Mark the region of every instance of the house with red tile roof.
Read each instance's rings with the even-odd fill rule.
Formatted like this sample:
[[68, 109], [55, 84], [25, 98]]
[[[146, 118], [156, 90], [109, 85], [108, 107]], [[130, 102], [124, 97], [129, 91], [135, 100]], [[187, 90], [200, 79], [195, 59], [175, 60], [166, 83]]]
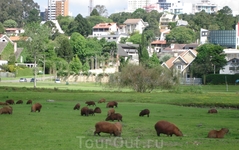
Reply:
[[185, 50], [185, 51], [179, 54], [177, 53], [175, 53], [173, 57], [172, 57], [161, 65], [162, 66], [169, 69], [173, 69], [178, 70], [176, 71], [180, 73], [182, 78], [186, 78], [189, 77], [190, 73], [189, 72], [189, 67], [196, 57], [197, 55], [197, 51], [195, 50], [188, 49], [190, 50]]
[[102, 23], [96, 24], [93, 28], [93, 32], [92, 34], [94, 37], [104, 35], [116, 34], [114, 33], [118, 32], [118, 28], [116, 23], [112, 22], [114, 23]]

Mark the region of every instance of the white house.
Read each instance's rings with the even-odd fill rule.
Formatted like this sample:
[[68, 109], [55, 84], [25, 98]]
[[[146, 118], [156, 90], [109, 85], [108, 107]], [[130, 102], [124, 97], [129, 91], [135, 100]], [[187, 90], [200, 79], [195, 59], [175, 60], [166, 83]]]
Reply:
[[91, 34], [95, 37], [102, 36], [100, 35], [105, 35], [116, 34], [118, 32], [118, 28], [116, 23], [98, 23], [100, 24], [96, 24], [93, 28], [93, 33]]
[[91, 38], [94, 38], [95, 37], [99, 40], [103, 38], [104, 38], [109, 42], [113, 42], [113, 41], [117, 43], [120, 43], [121, 38], [129, 38], [129, 35], [125, 34], [111, 34], [107, 35], [103, 35], [97, 36], [90, 35], [87, 37]]
[[149, 25], [148, 22], [145, 22], [141, 19], [128, 19], [123, 23], [125, 26], [125, 30], [127, 34], [130, 34], [137, 31], [141, 34], [142, 34], [143, 30]]
[[224, 69], [220, 69], [219, 74], [238, 74], [239, 72], [239, 50], [237, 49], [224, 49], [224, 54], [226, 54], [227, 65], [222, 68]]
[[177, 22], [179, 19], [178, 15], [175, 15], [166, 13], [164, 14], [160, 17], [159, 23], [160, 29], [168, 29], [168, 24], [171, 22]]

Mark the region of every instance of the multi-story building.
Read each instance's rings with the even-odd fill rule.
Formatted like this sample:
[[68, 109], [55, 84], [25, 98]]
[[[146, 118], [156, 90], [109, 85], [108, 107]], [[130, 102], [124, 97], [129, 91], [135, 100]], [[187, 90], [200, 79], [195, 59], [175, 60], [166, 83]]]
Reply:
[[[155, 4], [156, 4], [158, 0], [128, 0], [128, 12], [134, 12], [136, 9], [140, 8], [145, 9], [148, 5]], [[155, 9], [157, 9], [156, 7]]]
[[56, 17], [60, 15], [64, 16], [68, 16], [68, 10], [69, 4], [69, 0], [48, 0], [48, 8], [47, 13], [48, 15], [47, 20], [56, 20]]
[[168, 29], [168, 24], [171, 22], [177, 22], [179, 19], [178, 15], [175, 15], [166, 13], [164, 14], [160, 17], [159, 23], [160, 29]]
[[193, 8], [192, 12], [193, 11], [192, 13], [194, 14], [202, 11], [203, 10], [207, 13], [212, 14], [210, 13], [214, 13], [218, 11], [218, 5], [212, 3], [211, 4], [209, 0], [201, 0], [201, 3], [199, 3], [193, 4]]

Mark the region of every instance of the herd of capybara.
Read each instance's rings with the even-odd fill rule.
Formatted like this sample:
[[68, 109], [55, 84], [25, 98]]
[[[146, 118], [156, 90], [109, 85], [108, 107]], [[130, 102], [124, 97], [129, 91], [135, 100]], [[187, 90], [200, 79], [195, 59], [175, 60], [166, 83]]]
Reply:
[[[94, 135], [98, 134], [100, 136], [101, 132], [105, 133], [109, 133], [111, 135], [117, 136], [121, 136], [122, 130], [122, 123], [119, 122], [122, 121], [123, 116], [119, 113], [116, 113], [114, 109], [118, 107], [118, 102], [114, 101], [110, 101], [106, 104], [106, 108], [111, 108], [109, 109], [108, 109], [105, 121], [100, 121], [95, 124], [95, 128]], [[181, 130], [174, 124], [165, 120], [160, 120], [153, 126], [156, 131], [157, 136], [160, 136], [160, 134], [165, 134], [168, 136], [173, 136], [171, 135], [179, 136], [183, 136], [183, 134]], [[102, 112], [99, 106], [94, 109], [88, 107], [95, 106], [96, 106], [95, 102], [93, 101], [87, 101], [84, 103], [88, 106], [85, 106], [80, 109], [81, 106], [80, 103], [75, 104], [75, 105], [72, 110], [80, 110], [80, 115], [83, 116], [88, 116], [90, 115], [95, 116], [95, 113], [100, 113]], [[4, 107], [0, 108], [0, 114], [13, 114], [13, 108], [9, 105], [13, 105], [15, 104], [14, 100], [10, 99], [4, 102], [0, 102], [0, 106], [1, 105]], [[210, 138], [224, 138], [224, 135], [228, 133], [230, 131], [226, 128], [221, 128], [221, 130], [210, 130], [207, 137]], [[31, 112], [40, 112], [42, 107], [43, 106], [39, 103], [32, 104], [32, 102], [32, 100], [28, 100], [25, 104], [31, 104]], [[150, 111], [149, 109], [144, 109], [139, 112], [139, 116], [142, 117], [146, 115], [149, 117]], [[208, 110], [208, 113], [218, 113], [217, 109], [213, 108]], [[99, 105], [100, 103], [104, 103], [107, 101], [103, 98], [98, 101]], [[18, 104], [23, 104], [23, 100], [19, 100], [15, 103]], [[115, 123], [106, 122], [109, 121], [113, 121], [115, 120], [119, 121]]]

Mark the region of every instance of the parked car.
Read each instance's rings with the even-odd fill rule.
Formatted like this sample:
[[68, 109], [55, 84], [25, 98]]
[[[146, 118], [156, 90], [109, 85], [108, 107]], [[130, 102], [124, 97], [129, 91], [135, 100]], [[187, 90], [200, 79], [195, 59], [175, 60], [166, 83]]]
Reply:
[[55, 79], [55, 83], [60, 83], [60, 79], [56, 78], [58, 79]]
[[[31, 78], [30, 82], [34, 82], [35, 80], [35, 78]], [[36, 80], [37, 82], [37, 79]]]
[[19, 82], [27, 82], [27, 79], [25, 78], [21, 78], [20, 77]]

